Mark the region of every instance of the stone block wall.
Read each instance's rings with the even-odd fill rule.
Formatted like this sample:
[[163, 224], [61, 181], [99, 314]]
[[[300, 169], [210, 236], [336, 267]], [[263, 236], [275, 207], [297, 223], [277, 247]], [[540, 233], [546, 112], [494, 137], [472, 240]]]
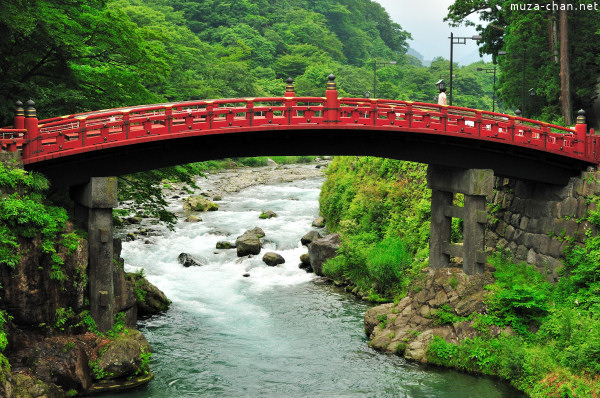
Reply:
[[549, 281], [556, 281], [564, 256], [564, 252], [572, 239], [575, 244], [584, 242], [586, 231], [598, 232], [595, 226], [582, 219], [589, 210], [596, 209], [596, 204], [590, 201], [591, 197], [600, 193], [600, 172], [596, 170], [582, 172], [579, 177], [573, 177], [566, 186], [560, 186], [496, 177], [494, 185], [494, 194], [488, 208], [488, 219], [486, 235], [486, 247], [491, 248], [505, 248], [512, 256], [514, 260], [523, 261], [536, 266], [540, 272], [544, 274]]

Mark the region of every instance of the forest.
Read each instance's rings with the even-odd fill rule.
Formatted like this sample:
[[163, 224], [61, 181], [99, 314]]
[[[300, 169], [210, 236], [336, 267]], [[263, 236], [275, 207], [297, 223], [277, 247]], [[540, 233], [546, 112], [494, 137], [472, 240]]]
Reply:
[[[18, 0], [2, 1], [0, 27], [5, 34], [0, 49], [0, 125], [10, 125], [15, 100], [34, 99], [40, 118], [122, 106], [199, 99], [282, 95], [287, 77], [294, 78], [297, 95], [323, 96], [327, 75], [336, 74], [340, 96], [363, 97], [366, 91], [373, 91], [373, 62], [397, 62], [377, 70], [377, 97], [432, 102], [436, 94], [435, 82], [448, 74], [449, 62], [438, 57], [427, 68], [416, 58], [406, 54], [412, 36], [391, 19], [383, 7], [369, 0], [213, 0], [209, 1], [155, 0], [62, 1], [38, 0], [26, 5]], [[486, 65], [482, 63], [461, 67], [455, 80], [455, 104], [492, 110], [492, 76], [475, 70]]]

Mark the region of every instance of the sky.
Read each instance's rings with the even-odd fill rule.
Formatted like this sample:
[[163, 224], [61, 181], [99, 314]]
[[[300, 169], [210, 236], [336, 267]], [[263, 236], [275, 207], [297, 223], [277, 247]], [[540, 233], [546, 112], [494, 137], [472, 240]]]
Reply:
[[[410, 47], [422, 54], [425, 60], [431, 60], [439, 55], [449, 60], [450, 54], [450, 33], [453, 32], [455, 36], [461, 36], [470, 37], [477, 34], [475, 27], [467, 27], [451, 28], [443, 19], [447, 14], [448, 6], [452, 4], [454, 0], [374, 0], [385, 8], [393, 21], [400, 24], [403, 29], [411, 33], [413, 40], [409, 40]], [[478, 48], [475, 41], [467, 40], [467, 44], [454, 45], [454, 61], [463, 65], [479, 60]], [[490, 61], [492, 57], [486, 56], [485, 60]]]

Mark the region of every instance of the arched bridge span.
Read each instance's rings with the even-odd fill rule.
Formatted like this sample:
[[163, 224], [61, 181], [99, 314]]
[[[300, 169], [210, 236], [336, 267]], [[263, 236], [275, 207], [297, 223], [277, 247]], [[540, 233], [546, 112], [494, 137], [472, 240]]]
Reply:
[[26, 168], [45, 173], [55, 186], [84, 183], [92, 176], [112, 176], [196, 161], [243, 156], [272, 155], [369, 155], [421, 162], [439, 166], [493, 169], [496, 175], [565, 185], [570, 177], [591, 165], [597, 165], [600, 154], [600, 140], [588, 132], [582, 115], [574, 129], [508, 115], [472, 109], [406, 101], [356, 98], [338, 98], [335, 83], [331, 77], [324, 97], [296, 97], [289, 83], [284, 97], [203, 100], [125, 108], [72, 115], [37, 121], [32, 104], [17, 112], [13, 129], [0, 129], [4, 136], [0, 141], [4, 150], [22, 150], [21, 156]]

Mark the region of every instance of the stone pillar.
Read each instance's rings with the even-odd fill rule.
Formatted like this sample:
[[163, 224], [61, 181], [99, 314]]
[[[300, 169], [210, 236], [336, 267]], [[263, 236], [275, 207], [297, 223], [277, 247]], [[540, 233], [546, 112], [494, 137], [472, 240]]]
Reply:
[[445, 215], [445, 208], [452, 206], [453, 193], [434, 189], [432, 190], [431, 205], [430, 243], [429, 244], [430, 251], [429, 262], [431, 268], [437, 269], [450, 266], [450, 255], [445, 253], [445, 246], [450, 243], [451, 233], [451, 218]]
[[[485, 248], [485, 227], [487, 219], [486, 204], [486, 196], [492, 197], [494, 179], [492, 170], [474, 169], [458, 169], [429, 165], [428, 170], [428, 187], [432, 189], [430, 253], [430, 267], [435, 269], [448, 266], [450, 256], [463, 257], [463, 271], [467, 274], [483, 273], [486, 259]], [[451, 221], [453, 217], [463, 219], [463, 235], [464, 241], [462, 245], [452, 244], [450, 240], [451, 228]], [[455, 193], [465, 194], [464, 207], [452, 206], [452, 200]]]
[[82, 226], [88, 230], [89, 257], [88, 272], [89, 281], [88, 286], [91, 314], [97, 325], [99, 331], [104, 332], [112, 328], [114, 320], [114, 311], [113, 255], [112, 220], [112, 209], [118, 205], [117, 192], [117, 177], [92, 177], [87, 184], [71, 187], [71, 197], [75, 203], [75, 216]]
[[486, 203], [486, 196], [472, 195], [465, 194], [464, 201], [463, 236], [463, 271], [467, 274], [476, 274], [483, 273], [486, 260], [485, 247], [485, 229], [487, 220]]

